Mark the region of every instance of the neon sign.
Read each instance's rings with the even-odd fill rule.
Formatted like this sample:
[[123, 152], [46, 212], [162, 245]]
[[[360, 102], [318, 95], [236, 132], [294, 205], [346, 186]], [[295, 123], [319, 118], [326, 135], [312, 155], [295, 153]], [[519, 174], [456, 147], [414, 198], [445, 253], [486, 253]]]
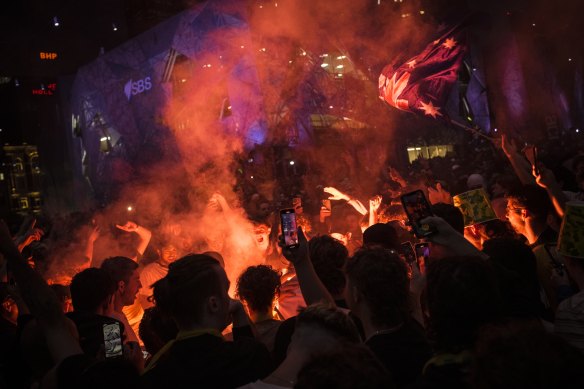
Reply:
[[41, 60], [55, 60], [57, 57], [58, 56], [56, 52], [40, 52], [39, 55]]
[[56, 90], [56, 83], [51, 83], [53, 84], [48, 84], [46, 88], [44, 87], [32, 89], [32, 94], [35, 95], [46, 95], [53, 96]]

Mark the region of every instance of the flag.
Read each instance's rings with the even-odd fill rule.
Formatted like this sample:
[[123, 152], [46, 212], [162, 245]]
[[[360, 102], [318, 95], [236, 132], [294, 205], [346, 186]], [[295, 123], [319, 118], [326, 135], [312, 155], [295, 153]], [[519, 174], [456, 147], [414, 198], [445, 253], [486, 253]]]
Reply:
[[436, 118], [447, 118], [443, 109], [452, 86], [457, 79], [457, 72], [467, 51], [466, 32], [463, 24], [459, 24], [426, 46], [422, 52], [399, 66], [388, 65], [383, 69], [379, 79], [379, 98], [398, 109]]

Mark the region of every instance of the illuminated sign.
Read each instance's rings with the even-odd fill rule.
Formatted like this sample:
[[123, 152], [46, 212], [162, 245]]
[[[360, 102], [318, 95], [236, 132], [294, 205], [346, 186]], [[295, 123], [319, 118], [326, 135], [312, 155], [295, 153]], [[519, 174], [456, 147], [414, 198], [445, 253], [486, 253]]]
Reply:
[[131, 79], [125, 84], [124, 88], [124, 92], [129, 101], [131, 97], [142, 93], [151, 89], [152, 88], [151, 77], [145, 77], [145, 78], [135, 81]]
[[41, 60], [54, 60], [58, 57], [57, 53], [53, 52], [40, 52], [39, 55]]
[[46, 88], [43, 86], [40, 87], [42, 88], [38, 88], [32, 89], [32, 94], [35, 95], [46, 95], [53, 96], [56, 90], [56, 83], [51, 83], [53, 84], [48, 84]]

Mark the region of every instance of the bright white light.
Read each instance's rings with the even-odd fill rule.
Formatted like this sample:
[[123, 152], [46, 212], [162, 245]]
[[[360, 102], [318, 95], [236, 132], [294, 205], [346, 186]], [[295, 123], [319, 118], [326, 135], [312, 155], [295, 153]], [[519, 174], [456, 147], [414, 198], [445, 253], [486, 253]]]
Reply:
[[494, 132], [497, 132], [499, 130], [496, 128], [495, 127]]
[[571, 62], [572, 60], [572, 58], [568, 58], [568, 61]]
[[329, 106], [329, 109], [333, 109], [334, 108], [331, 104], [331, 106]]
[[180, 80], [182, 84], [183, 83], [188, 82], [186, 81], [188, 80], [184, 78]]
[[57, 27], [60, 25], [59, 21], [56, 15], [53, 19], [54, 26]]
[[579, 133], [579, 129], [577, 127], [576, 132], [577, 133]]
[[342, 77], [344, 75], [340, 73], [336, 75], [339, 77]]
[[108, 140], [108, 138], [106, 137], [102, 137], [101, 136], [100, 141], [104, 142]]
[[289, 60], [289, 64], [290, 64], [294, 61], [291, 60]]
[[340, 64], [342, 65], [337, 65], [336, 68], [339, 69], [340, 69], [344, 68], [344, 65]]
[[133, 209], [133, 208], [130, 204], [127, 208], [127, 209], [130, 213]]
[[294, 165], [295, 163], [292, 159], [289, 163], [290, 165]]
[[339, 56], [335, 59], [339, 60], [347, 58], [346, 55], [342, 55], [340, 56]]
[[117, 31], [118, 29], [115, 23], [112, 23], [112, 27], [113, 31]]
[[537, 25], [534, 23], [532, 23], [532, 26], [535, 27]]
[[426, 14], [425, 13], [425, 11], [423, 10], [421, 10], [418, 12], [422, 15]]
[[321, 58], [330, 56], [326, 53], [319, 56], [321, 57]]
[[252, 179], [255, 177], [253, 175], [249, 177]]
[[241, 45], [240, 48], [243, 49], [246, 47], [243, 45]]
[[321, 63], [321, 67], [325, 68], [326, 67], [330, 64], [326, 63], [323, 63], [322, 65]]

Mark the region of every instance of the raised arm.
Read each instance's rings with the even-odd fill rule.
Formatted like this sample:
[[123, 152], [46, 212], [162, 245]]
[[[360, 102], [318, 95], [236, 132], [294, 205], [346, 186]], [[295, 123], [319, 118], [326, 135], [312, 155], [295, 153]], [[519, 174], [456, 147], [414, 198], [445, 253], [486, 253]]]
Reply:
[[61, 305], [54, 293], [40, 275], [31, 268], [21, 256], [11, 238], [7, 227], [4, 221], [0, 221], [0, 251], [3, 255], [14, 278], [19, 287], [23, 299], [36, 319], [47, 341], [47, 345], [55, 363], [60, 363], [65, 357], [83, 353], [79, 344], [68, 328], [68, 322], [62, 310]]
[[535, 185], [535, 180], [531, 173], [532, 169], [531, 165], [523, 155], [519, 153], [516, 146], [512, 140], [505, 135], [503, 135], [501, 139], [501, 147], [506, 155], [521, 183], [525, 185]]
[[99, 238], [100, 234], [100, 228], [98, 225], [94, 225], [87, 239], [84, 254], [85, 261], [79, 270], [83, 270], [90, 267], [92, 263], [93, 257], [94, 245], [95, 241]]
[[369, 226], [371, 226], [377, 223], [378, 221], [378, 211], [380, 207], [382, 199], [381, 195], [376, 195], [376, 196], [370, 199], [369, 202]]
[[547, 191], [549, 197], [552, 202], [557, 213], [562, 219], [564, 215], [565, 204], [568, 200], [567, 196], [563, 192], [552, 171], [546, 168], [541, 164], [539, 166], [539, 174], [535, 174], [535, 170], [533, 173], [536, 183]]
[[288, 248], [284, 246], [283, 236], [279, 236], [279, 244], [282, 249], [284, 257], [293, 264], [295, 269], [302, 294], [306, 303], [309, 305], [319, 302], [327, 302], [334, 305], [335, 303], [333, 298], [324, 285], [316, 273], [312, 263], [310, 259], [307, 240], [300, 226], [297, 230], [299, 241], [298, 247], [292, 248]]
[[345, 200], [349, 204], [355, 208], [361, 215], [365, 215], [367, 212], [367, 210], [363, 204], [358, 200], [344, 193], [333, 187], [325, 187], [323, 192], [330, 194], [329, 199], [332, 200]]
[[[139, 241], [136, 250], [139, 256], [143, 255], [150, 241], [152, 235], [151, 231], [147, 229], [142, 226], [137, 225], [134, 221], [129, 221], [123, 225], [116, 225], [117, 228], [127, 232], [131, 232], [136, 233], [139, 237]], [[138, 261], [138, 256], [132, 258], [133, 260]]]
[[486, 254], [480, 251], [461, 234], [440, 217], [432, 216], [421, 220], [421, 223], [429, 225], [435, 232], [427, 238], [430, 242], [446, 247], [452, 255], [465, 256], [477, 256], [485, 259], [489, 258]]
[[42, 237], [44, 233], [41, 229], [35, 227], [36, 223], [36, 219], [32, 219], [29, 227], [22, 235], [15, 237], [14, 241], [18, 249], [21, 254], [25, 247], [26, 247], [35, 241], [39, 241]]

